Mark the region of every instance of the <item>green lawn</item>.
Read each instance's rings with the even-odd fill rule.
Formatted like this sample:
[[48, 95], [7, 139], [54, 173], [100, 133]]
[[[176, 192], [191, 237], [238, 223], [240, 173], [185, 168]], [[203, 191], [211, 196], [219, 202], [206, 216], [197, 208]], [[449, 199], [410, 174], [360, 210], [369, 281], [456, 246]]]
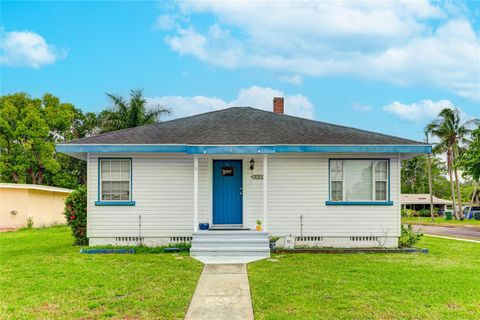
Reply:
[[430, 254], [303, 254], [278, 255], [273, 257], [278, 262], [266, 260], [251, 264], [248, 269], [255, 315], [257, 319], [480, 319], [480, 244], [434, 238], [424, 237], [419, 246], [430, 248]]
[[[265, 260], [249, 265], [249, 276], [256, 319], [480, 319], [480, 244], [425, 237], [419, 245], [430, 248], [431, 254], [299, 254], [275, 255], [276, 261]], [[78, 253], [79, 248], [71, 245], [72, 240], [66, 227], [12, 232], [0, 234], [0, 319], [183, 319], [203, 266], [185, 254], [86, 255]]]
[[435, 224], [442, 225], [449, 225], [453, 226], [464, 225], [479, 227], [480, 227], [480, 220], [476, 220], [472, 219], [468, 220], [447, 220], [446, 221], [444, 217], [436, 217], [435, 219], [435, 223], [432, 223], [431, 218], [429, 217], [413, 217], [409, 218], [402, 218], [402, 222], [407, 223], [418, 224], [437, 225]]
[[192, 259], [186, 254], [176, 255], [164, 254], [104, 255], [79, 254], [79, 247], [72, 246], [72, 239], [66, 227], [0, 233], [0, 319], [100, 319], [104, 318], [119, 319], [183, 319], [202, 269], [202, 264]]

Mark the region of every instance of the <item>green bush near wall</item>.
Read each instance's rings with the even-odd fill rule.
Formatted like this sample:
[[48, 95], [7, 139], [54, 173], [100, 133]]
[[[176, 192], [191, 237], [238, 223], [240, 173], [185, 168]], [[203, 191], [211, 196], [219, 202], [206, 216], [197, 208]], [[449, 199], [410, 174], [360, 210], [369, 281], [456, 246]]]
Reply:
[[75, 245], [88, 245], [88, 239], [86, 234], [87, 216], [87, 195], [86, 186], [80, 186], [68, 196], [65, 202], [65, 207], [64, 214], [66, 218], [67, 224], [70, 227], [75, 240]]
[[401, 228], [401, 235], [399, 239], [399, 246], [405, 248], [412, 247], [420, 240], [423, 235], [421, 232], [414, 231], [412, 226], [413, 225], [409, 224], [405, 227], [402, 223]]

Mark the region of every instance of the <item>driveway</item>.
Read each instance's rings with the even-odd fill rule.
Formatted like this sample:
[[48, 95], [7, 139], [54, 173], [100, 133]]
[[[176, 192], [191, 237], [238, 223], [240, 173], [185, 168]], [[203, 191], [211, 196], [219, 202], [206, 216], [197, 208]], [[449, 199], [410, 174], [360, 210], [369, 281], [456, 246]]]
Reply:
[[419, 225], [413, 225], [414, 230], [419, 230], [423, 233], [426, 234], [443, 236], [459, 238], [474, 240], [480, 240], [480, 228], [467, 227], [461, 226], [441, 226]]

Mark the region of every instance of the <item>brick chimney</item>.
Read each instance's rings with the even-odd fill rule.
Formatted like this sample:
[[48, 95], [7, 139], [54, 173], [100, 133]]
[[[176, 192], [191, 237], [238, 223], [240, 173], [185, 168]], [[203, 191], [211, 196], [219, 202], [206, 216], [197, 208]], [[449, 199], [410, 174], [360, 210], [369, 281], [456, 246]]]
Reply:
[[274, 97], [273, 100], [273, 112], [276, 113], [280, 114], [284, 114], [284, 98], [282, 97]]

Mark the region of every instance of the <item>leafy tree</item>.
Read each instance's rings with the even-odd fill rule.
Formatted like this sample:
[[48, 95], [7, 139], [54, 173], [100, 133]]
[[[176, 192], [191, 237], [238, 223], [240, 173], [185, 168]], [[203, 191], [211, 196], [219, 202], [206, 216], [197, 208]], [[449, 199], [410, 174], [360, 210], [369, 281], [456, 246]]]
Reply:
[[[401, 172], [401, 193], [429, 193], [428, 170], [428, 161], [427, 156], [422, 155], [403, 161]], [[448, 181], [445, 177], [446, 170], [445, 165], [441, 159], [436, 157], [432, 157], [432, 195], [442, 198], [450, 198]]]
[[[462, 205], [458, 175], [458, 171], [454, 164], [459, 154], [459, 144], [465, 141], [470, 132], [469, 128], [473, 121], [468, 121], [462, 124], [460, 117], [460, 113], [458, 109], [452, 109], [446, 108], [441, 110], [437, 118], [426, 126], [426, 132], [437, 138], [439, 141], [434, 148], [434, 152], [440, 153], [446, 152], [447, 158], [447, 166], [451, 187], [450, 186], [454, 212], [456, 219], [463, 219]], [[455, 190], [452, 172], [455, 174], [455, 180], [459, 209], [458, 212], [455, 203]]]
[[478, 182], [480, 179], [480, 126], [471, 132], [470, 142], [467, 147], [462, 153], [458, 159], [458, 165], [464, 172], [464, 176], [469, 176], [473, 178], [473, 180]]
[[71, 104], [63, 103], [56, 97], [50, 94], [46, 94], [41, 98], [32, 98], [25, 93], [17, 93], [9, 95], [0, 96], [0, 181], [20, 183], [46, 184], [64, 187], [74, 188], [80, 183], [84, 183], [85, 162], [55, 153], [55, 143], [79, 137], [88, 134], [96, 124], [92, 119], [94, 115], [85, 115]]
[[[54, 172], [50, 172], [45, 178], [46, 184], [56, 186], [60, 186], [66, 188], [74, 189], [81, 185], [86, 184], [87, 178], [86, 165], [85, 161], [78, 159], [72, 157], [64, 154], [58, 153], [56, 155], [56, 159], [60, 165], [60, 169]], [[98, 122], [98, 118], [97, 114], [90, 112], [84, 114], [81, 110], [74, 108], [75, 116], [71, 125], [60, 137], [56, 143], [81, 138], [99, 133]]]
[[0, 97], [0, 146], [2, 150], [0, 157], [2, 163], [1, 172], [2, 180], [14, 182], [26, 182], [42, 185], [45, 171], [55, 171], [59, 169], [59, 164], [54, 158], [55, 138], [56, 134], [73, 119], [72, 109], [67, 106], [59, 110], [53, 100], [51, 95], [46, 95], [41, 99], [33, 99], [23, 92], [10, 95]]
[[[467, 191], [467, 199], [473, 203], [478, 191], [478, 189], [480, 182], [480, 126], [471, 132], [471, 140], [469, 144], [467, 149], [461, 154], [458, 160], [457, 165], [464, 170], [463, 177], [469, 176], [473, 178], [473, 182], [470, 190]], [[463, 196], [465, 200], [465, 193], [462, 193], [462, 198]]]
[[132, 90], [130, 96], [130, 100], [128, 101], [119, 95], [107, 94], [112, 103], [112, 107], [104, 111], [100, 115], [100, 125], [102, 133], [139, 126], [156, 123], [160, 121], [161, 117], [170, 114], [170, 110], [161, 106], [157, 106], [147, 109], [147, 102], [143, 95], [143, 90]]

